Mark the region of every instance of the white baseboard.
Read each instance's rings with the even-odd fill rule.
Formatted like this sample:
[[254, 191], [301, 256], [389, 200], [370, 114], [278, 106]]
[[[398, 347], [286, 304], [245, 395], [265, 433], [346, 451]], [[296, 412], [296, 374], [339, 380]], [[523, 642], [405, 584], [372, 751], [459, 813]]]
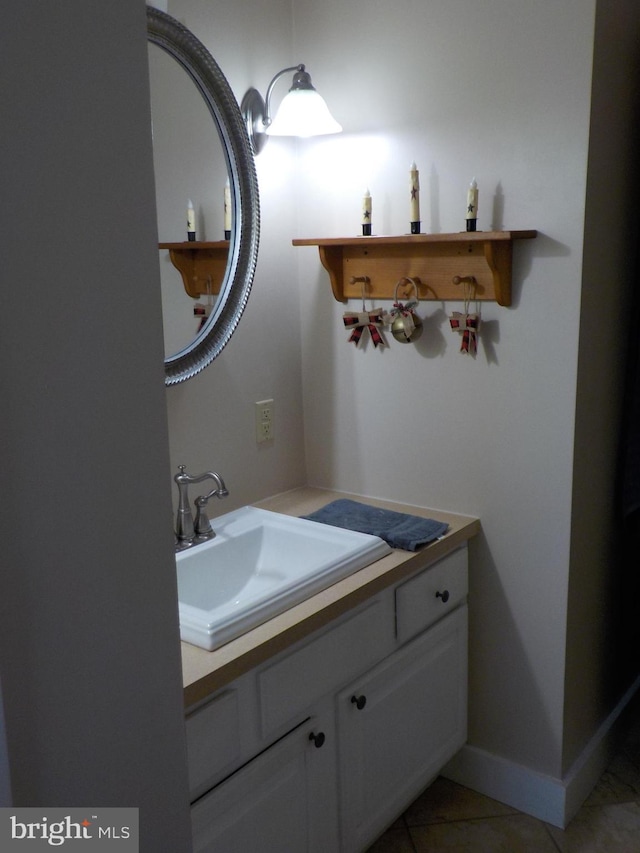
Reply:
[[537, 772], [480, 749], [467, 745], [450, 761], [442, 771], [442, 775], [449, 779], [518, 810], [557, 826], [563, 827], [565, 792], [561, 781]]
[[560, 828], [566, 827], [600, 778], [615, 752], [615, 724], [640, 685], [640, 675], [596, 732], [566, 776], [561, 779], [541, 774], [531, 769], [472, 746], [465, 746], [442, 771], [442, 775], [449, 779], [508, 805], [516, 809]]

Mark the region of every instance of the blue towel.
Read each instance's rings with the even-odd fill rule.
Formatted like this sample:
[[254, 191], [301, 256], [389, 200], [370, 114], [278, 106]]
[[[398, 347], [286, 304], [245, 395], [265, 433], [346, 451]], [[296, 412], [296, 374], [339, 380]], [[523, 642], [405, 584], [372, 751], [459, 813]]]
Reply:
[[302, 517], [310, 520], [377, 536], [387, 542], [392, 547], [410, 551], [415, 551], [421, 546], [429, 543], [442, 536], [447, 532], [449, 525], [443, 522], [375, 507], [347, 499], [339, 499], [328, 504], [312, 514]]

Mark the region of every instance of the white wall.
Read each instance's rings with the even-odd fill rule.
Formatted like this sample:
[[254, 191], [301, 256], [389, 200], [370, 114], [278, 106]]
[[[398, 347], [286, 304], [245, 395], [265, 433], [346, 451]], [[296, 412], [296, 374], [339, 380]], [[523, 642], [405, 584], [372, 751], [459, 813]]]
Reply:
[[404, 233], [408, 230], [407, 169], [414, 158], [421, 170], [423, 226], [429, 232], [463, 230], [467, 184], [476, 175], [480, 189], [478, 228], [538, 228], [538, 239], [515, 246], [513, 308], [483, 304], [479, 354], [475, 360], [458, 353], [459, 341], [448, 329], [447, 313], [459, 306], [428, 303], [420, 307], [426, 330], [418, 345], [391, 345], [387, 351], [356, 351], [340, 324], [344, 306], [332, 300], [326, 278], [312, 249], [299, 250], [303, 321], [308, 342], [313, 322], [323, 331], [323, 347], [303, 347], [307, 465], [311, 483], [480, 515], [484, 532], [472, 551], [471, 596], [470, 742], [479, 747], [545, 773], [559, 775], [563, 720], [565, 639], [571, 503], [573, 438], [594, 3], [530, 3], [499, 0], [415, 3], [406, 0], [371, 11], [363, 1], [317, 3], [296, 0], [297, 46], [346, 132], [345, 138], [308, 145], [300, 155], [297, 236], [334, 236], [357, 233], [360, 195], [367, 184], [373, 194], [375, 233]]
[[0, 156], [4, 168], [0, 204], [3, 276], [0, 345], [2, 481], [0, 631], [0, 665], [13, 798], [15, 806], [139, 806], [142, 852], [189, 850], [190, 831], [171, 514], [158, 268], [155, 227], [144, 2], [81, 0], [56, 5], [24, 0], [5, 7], [0, 35], [0, 75], [4, 91]]

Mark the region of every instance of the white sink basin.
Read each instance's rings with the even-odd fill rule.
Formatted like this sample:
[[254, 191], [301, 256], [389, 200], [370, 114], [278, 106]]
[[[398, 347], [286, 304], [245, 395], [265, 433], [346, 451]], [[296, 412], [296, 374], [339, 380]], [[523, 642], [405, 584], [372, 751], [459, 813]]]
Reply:
[[378, 537], [251, 507], [245, 507], [212, 520], [216, 538], [176, 554], [181, 639], [211, 651], [392, 551], [388, 544]]

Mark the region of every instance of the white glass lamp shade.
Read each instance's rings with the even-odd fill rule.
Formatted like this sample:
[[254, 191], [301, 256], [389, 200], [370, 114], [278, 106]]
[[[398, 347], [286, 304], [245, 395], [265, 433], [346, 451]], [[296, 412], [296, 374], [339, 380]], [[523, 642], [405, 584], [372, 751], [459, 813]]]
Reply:
[[342, 127], [332, 116], [324, 100], [315, 89], [291, 89], [282, 101], [275, 117], [266, 130], [267, 135], [307, 137], [342, 132]]

